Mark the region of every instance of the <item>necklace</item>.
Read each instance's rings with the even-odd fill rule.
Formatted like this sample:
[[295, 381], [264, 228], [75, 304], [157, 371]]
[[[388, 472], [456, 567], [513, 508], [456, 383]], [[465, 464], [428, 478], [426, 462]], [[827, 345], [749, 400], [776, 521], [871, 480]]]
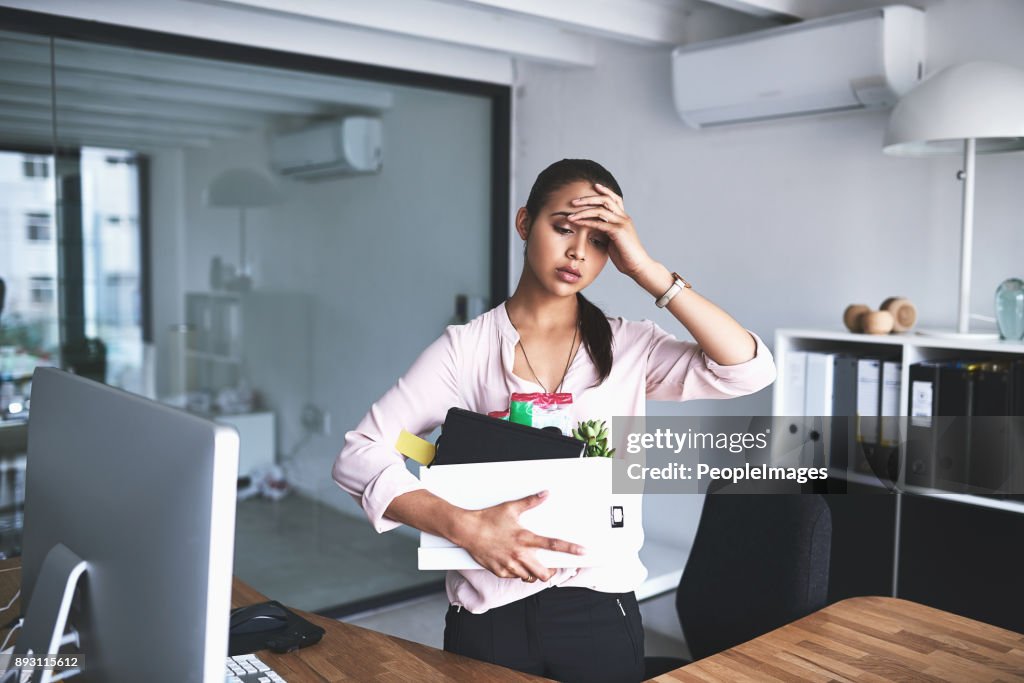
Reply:
[[[545, 393], [558, 393], [561, 388], [569, 366], [572, 360], [579, 327], [579, 323], [577, 319], [577, 324], [575, 325], [573, 338], [570, 346], [568, 358], [560, 380], [554, 392], [549, 392], [537, 375], [530, 362], [524, 345], [520, 338], [519, 345], [522, 350], [528, 368], [539, 386], [543, 389]], [[518, 330], [513, 323], [513, 328]]]

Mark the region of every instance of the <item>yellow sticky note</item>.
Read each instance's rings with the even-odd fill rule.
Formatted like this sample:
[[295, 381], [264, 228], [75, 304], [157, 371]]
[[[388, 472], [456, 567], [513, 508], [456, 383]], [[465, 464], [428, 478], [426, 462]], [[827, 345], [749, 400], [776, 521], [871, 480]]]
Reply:
[[425, 466], [430, 464], [434, 460], [436, 447], [428, 441], [406, 431], [402, 430], [396, 442], [395, 447], [398, 452], [407, 457]]

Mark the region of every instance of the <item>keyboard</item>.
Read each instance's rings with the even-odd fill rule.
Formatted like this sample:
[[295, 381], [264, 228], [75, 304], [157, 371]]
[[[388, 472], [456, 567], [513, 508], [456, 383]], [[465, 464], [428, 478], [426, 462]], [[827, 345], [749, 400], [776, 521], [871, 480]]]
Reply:
[[226, 658], [226, 683], [286, 683], [284, 679], [254, 654], [244, 654], [246, 655], [230, 656]]

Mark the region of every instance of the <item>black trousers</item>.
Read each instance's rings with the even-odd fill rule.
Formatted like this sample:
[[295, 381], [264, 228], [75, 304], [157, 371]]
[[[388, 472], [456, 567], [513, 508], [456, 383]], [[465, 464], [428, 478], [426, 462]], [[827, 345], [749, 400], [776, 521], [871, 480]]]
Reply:
[[583, 588], [565, 588], [551, 587], [531, 596], [477, 615], [450, 605], [445, 620], [444, 649], [450, 652], [562, 681], [623, 683], [644, 680], [644, 633], [635, 593], [605, 593]]

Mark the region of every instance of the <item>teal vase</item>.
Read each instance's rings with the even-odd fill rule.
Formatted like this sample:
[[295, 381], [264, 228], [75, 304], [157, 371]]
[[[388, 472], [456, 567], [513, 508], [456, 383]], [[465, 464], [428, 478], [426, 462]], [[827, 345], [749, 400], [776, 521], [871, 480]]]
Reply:
[[996, 316], [1001, 338], [1006, 340], [1019, 341], [1024, 339], [1024, 280], [1017, 278], [1011, 278], [1002, 282], [996, 290], [995, 301]]

